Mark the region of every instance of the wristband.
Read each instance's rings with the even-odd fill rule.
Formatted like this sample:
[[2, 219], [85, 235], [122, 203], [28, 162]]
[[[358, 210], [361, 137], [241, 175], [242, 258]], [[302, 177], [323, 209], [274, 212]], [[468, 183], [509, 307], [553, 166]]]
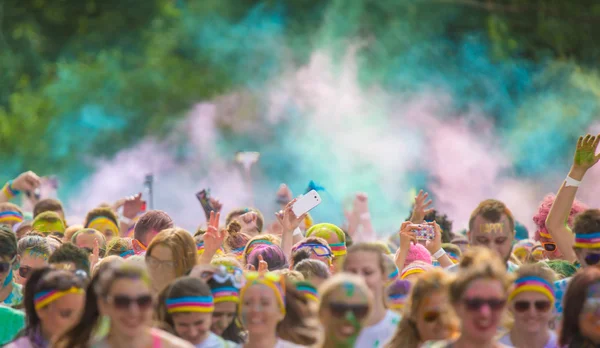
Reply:
[[296, 228], [293, 232], [293, 236], [303, 236], [302, 231], [301, 232], [300, 228]]
[[443, 248], [440, 248], [437, 252], [432, 255], [434, 259], [438, 259], [447, 253], [445, 251]]
[[579, 186], [581, 183], [581, 181], [579, 181], [570, 177], [571, 176], [567, 176], [565, 180], [565, 187], [579, 187]]
[[7, 182], [2, 189], [2, 191], [9, 200], [16, 196], [20, 193], [19, 191], [14, 189], [12, 186], [13, 181], [11, 180]]

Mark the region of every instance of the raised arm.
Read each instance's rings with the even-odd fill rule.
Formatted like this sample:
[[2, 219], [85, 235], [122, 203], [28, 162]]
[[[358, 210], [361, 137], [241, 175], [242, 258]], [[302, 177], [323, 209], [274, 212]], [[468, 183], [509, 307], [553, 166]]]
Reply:
[[578, 140], [573, 162], [571, 168], [567, 177], [560, 187], [555, 200], [546, 219], [546, 226], [552, 238], [557, 244], [558, 249], [564, 256], [566, 260], [573, 262], [577, 260], [576, 255], [573, 249], [574, 237], [566, 222], [567, 220], [579, 186], [587, 171], [597, 163], [600, 159], [600, 154], [596, 156], [596, 150], [600, 141], [600, 134], [596, 136], [588, 135], [581, 137]]
[[28, 191], [32, 192], [41, 185], [41, 180], [33, 171], [29, 171], [21, 174], [17, 177], [7, 182], [0, 191], [0, 203], [7, 202], [17, 195], [20, 191]]

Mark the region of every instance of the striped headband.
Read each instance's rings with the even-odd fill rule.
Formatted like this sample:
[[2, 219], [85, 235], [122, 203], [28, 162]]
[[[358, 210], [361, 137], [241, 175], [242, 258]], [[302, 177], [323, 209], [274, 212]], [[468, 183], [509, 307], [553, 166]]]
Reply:
[[20, 223], [24, 220], [23, 215], [22, 213], [15, 211], [2, 211], [4, 212], [0, 212], [0, 224], [3, 223], [10, 223], [8, 222], [16, 223]]
[[425, 271], [423, 268], [415, 267], [409, 267], [411, 268], [406, 268], [402, 273], [400, 277], [400, 279], [404, 279], [410, 275], [422, 273], [426, 272]]
[[[197, 248], [197, 254], [199, 255], [203, 255], [205, 250], [204, 244], [203, 240], [202, 242], [197, 242], [196, 246]], [[221, 247], [216, 251], [216, 255], [224, 255], [225, 253], [222, 247]]]
[[450, 259], [454, 264], [458, 264], [459, 262], [459, 258], [454, 252], [448, 251], [447, 254]]
[[264, 244], [268, 245], [272, 245], [274, 244], [270, 241], [265, 239], [258, 239], [250, 242], [245, 248], [245, 254], [248, 255], [251, 253], [254, 248], [258, 245]]
[[8, 200], [12, 199], [14, 197], [19, 194], [19, 191], [14, 189], [12, 186], [13, 181], [11, 180], [4, 185], [1, 191], [2, 192], [4, 193]]
[[167, 299], [165, 302], [167, 307], [167, 311], [169, 314], [176, 313], [188, 312], [211, 313], [214, 311], [214, 304], [212, 296], [197, 296], [195, 297], [186, 297]]
[[593, 232], [595, 233], [585, 234], [575, 234], [575, 242], [574, 246], [580, 248], [585, 248], [589, 249], [600, 248], [600, 232]]
[[389, 304], [389, 308], [392, 309], [399, 310], [403, 309], [406, 303], [408, 296], [407, 294], [390, 294], [389, 296], [388, 294]]
[[342, 256], [346, 255], [347, 251], [346, 245], [345, 242], [340, 242], [342, 243], [335, 243], [329, 244], [330, 247], [335, 258], [336, 257]]
[[212, 295], [214, 299], [214, 303], [231, 302], [240, 303], [240, 291], [238, 288], [231, 286], [225, 286], [223, 287], [218, 287], [211, 289]]
[[39, 292], [34, 295], [34, 306], [36, 310], [38, 310], [57, 300], [62, 297], [68, 294], [85, 294], [85, 292], [82, 288], [72, 287], [70, 289], [62, 291], [58, 290], [53, 290], [43, 291]]
[[130, 257], [128, 256], [132, 256], [135, 255], [134, 251], [132, 249], [128, 249], [130, 250], [127, 250], [123, 252], [119, 255], [119, 257], [124, 258], [124, 259]]
[[542, 278], [535, 276], [527, 276], [519, 278], [515, 281], [515, 287], [509, 296], [509, 302], [517, 295], [523, 292], [532, 291], [539, 292], [545, 295], [554, 303], [555, 298], [554, 294], [553, 285], [546, 280]]
[[246, 279], [246, 283], [242, 288], [240, 292], [240, 298], [243, 298], [245, 293], [250, 286], [255, 285], [263, 285], [271, 289], [274, 293], [277, 301], [280, 308], [281, 313], [285, 315], [286, 311], [285, 304], [285, 279], [281, 276], [272, 272], [268, 272], [263, 274], [259, 274], [258, 272], [246, 272], [245, 275]]
[[392, 271], [388, 276], [388, 281], [392, 281], [396, 279], [398, 277], [399, 273], [399, 271], [397, 267], [394, 267], [393, 273]]
[[317, 289], [309, 283], [305, 282], [298, 282], [296, 285], [296, 289], [306, 297], [309, 301], [318, 302], [319, 302], [319, 297]]
[[99, 231], [104, 234], [104, 231], [109, 230], [113, 231], [114, 235], [119, 235], [119, 229], [117, 225], [111, 220], [106, 217], [102, 216], [98, 216], [90, 221], [87, 225], [88, 226], [85, 227], [94, 229]]

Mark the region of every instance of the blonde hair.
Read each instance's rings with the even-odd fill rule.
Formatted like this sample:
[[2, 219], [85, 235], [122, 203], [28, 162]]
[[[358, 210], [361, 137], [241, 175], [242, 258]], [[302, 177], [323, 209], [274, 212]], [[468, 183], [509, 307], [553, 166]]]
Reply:
[[304, 281], [304, 275], [298, 271], [286, 269], [280, 269], [282, 270], [277, 270], [272, 272], [278, 274], [281, 276], [283, 276], [290, 280], [295, 282], [300, 281]]
[[501, 283], [504, 290], [507, 294], [512, 284], [512, 278], [507, 272], [506, 265], [495, 252], [487, 248], [479, 247], [471, 247], [463, 254], [455, 280], [451, 284], [449, 289], [450, 299], [451, 303], [456, 304], [462, 299], [462, 296], [472, 282], [479, 279], [490, 279], [497, 280]]
[[184, 275], [196, 265], [196, 244], [193, 238], [189, 232], [183, 229], [177, 228], [170, 228], [159, 232], [152, 240], [147, 248], [146, 255], [151, 256], [153, 249], [158, 245], [163, 245], [167, 247], [172, 251], [173, 259], [176, 263], [175, 272], [176, 277], [180, 277]]
[[218, 266], [222, 265], [228, 267], [234, 267], [238, 268], [243, 269], [243, 268], [240, 262], [235, 256], [231, 255], [225, 255], [223, 256], [214, 256], [211, 261], [210, 264], [214, 266]]
[[[452, 279], [447, 273], [440, 269], [433, 269], [420, 276], [412, 286], [407, 304], [404, 308], [404, 313], [395, 333], [386, 347], [391, 348], [401, 347], [404, 348], [418, 348], [421, 343], [421, 338], [414, 320], [417, 315], [419, 310], [425, 299], [429, 297], [434, 293], [447, 293], [447, 291]], [[443, 313], [441, 319], [444, 325], [451, 327], [453, 331], [458, 331], [459, 321], [448, 304], [447, 311]]]
[[63, 240], [65, 242], [70, 242], [74, 234], [78, 231], [84, 228], [84, 226], [79, 224], [75, 225], [72, 225], [66, 228], [64, 233]]

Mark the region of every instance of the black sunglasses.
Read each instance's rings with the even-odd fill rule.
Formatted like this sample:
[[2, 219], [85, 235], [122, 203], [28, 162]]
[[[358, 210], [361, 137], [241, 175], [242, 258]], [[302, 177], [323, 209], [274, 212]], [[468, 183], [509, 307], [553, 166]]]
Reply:
[[519, 313], [527, 312], [533, 304], [533, 307], [539, 312], [547, 312], [551, 307], [551, 302], [549, 301], [545, 301], [541, 300], [543, 301], [536, 301], [532, 302], [528, 301], [515, 301], [514, 304], [514, 308], [516, 312], [521, 312]]
[[600, 253], [596, 253], [592, 254], [588, 254], [584, 259], [587, 265], [595, 265], [599, 263], [600, 261]]
[[7, 262], [0, 262], [0, 273], [4, 273], [9, 271], [12, 267], [12, 264], [15, 262], [16, 258], [16, 254], [12, 259], [11, 261]]
[[344, 318], [348, 312], [352, 312], [355, 318], [359, 320], [364, 319], [367, 315], [369, 311], [369, 306], [366, 304], [362, 305], [358, 304], [359, 305], [354, 305], [343, 303], [339, 303], [333, 302], [329, 304], [329, 308], [332, 315], [337, 318]]
[[506, 299], [484, 299], [475, 297], [477, 298], [463, 299], [463, 302], [469, 311], [479, 311], [482, 307], [487, 305], [492, 311], [497, 311], [503, 309], [506, 303]]
[[107, 301], [111, 303], [118, 309], [124, 310], [130, 308], [134, 302], [140, 310], [146, 310], [150, 308], [152, 304], [153, 300], [151, 295], [143, 295], [133, 298], [123, 295], [118, 295], [114, 296], [107, 296]]

